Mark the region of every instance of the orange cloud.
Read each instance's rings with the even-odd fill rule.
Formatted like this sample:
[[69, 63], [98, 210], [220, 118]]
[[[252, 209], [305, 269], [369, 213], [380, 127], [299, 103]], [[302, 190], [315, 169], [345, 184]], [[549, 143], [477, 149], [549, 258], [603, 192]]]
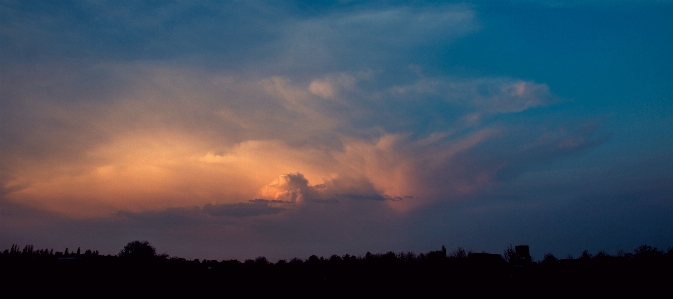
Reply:
[[[461, 132], [461, 137], [454, 136], [462, 128], [432, 133], [418, 140], [405, 133], [388, 133], [384, 127], [356, 127], [350, 122], [369, 113], [376, 117], [378, 105], [385, 105], [380, 93], [369, 94], [357, 86], [358, 80], [372, 80], [372, 72], [326, 75], [304, 82], [294, 83], [286, 77], [240, 78], [198, 70], [136, 65], [106, 66], [114, 84], [131, 84], [121, 92], [98, 95], [94, 92], [89, 97], [101, 97], [99, 101], [69, 101], [66, 96], [48, 101], [39, 99], [53, 94], [47, 88], [27, 99], [36, 108], [30, 113], [36, 129], [24, 134], [38, 146], [29, 160], [18, 147], [8, 153], [16, 159], [3, 158], [3, 189], [10, 200], [69, 215], [84, 217], [106, 215], [120, 210], [139, 211], [198, 205], [241, 203], [258, 197], [300, 203], [308, 199], [333, 200], [336, 195], [383, 200], [401, 212], [445, 198], [474, 192], [492, 180], [492, 174], [456, 166], [456, 156], [495, 136], [492, 129]], [[488, 81], [484, 84], [502, 87], [503, 97], [536, 99], [538, 94], [545, 95], [547, 87], [527, 82]], [[437, 84], [430, 84], [415, 91], [423, 93], [439, 88]], [[456, 90], [473, 88], [467, 82]], [[315, 190], [315, 185], [324, 185], [325, 189]], [[88, 95], [74, 90], [81, 98]]]

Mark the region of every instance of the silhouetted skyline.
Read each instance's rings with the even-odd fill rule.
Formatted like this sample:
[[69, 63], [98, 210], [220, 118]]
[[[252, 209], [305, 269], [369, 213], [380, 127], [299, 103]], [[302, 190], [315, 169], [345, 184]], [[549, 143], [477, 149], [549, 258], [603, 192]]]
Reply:
[[673, 246], [664, 251], [648, 245], [641, 245], [632, 252], [623, 252], [614, 257], [602, 251], [594, 255], [585, 250], [579, 258], [557, 259], [549, 252], [542, 261], [535, 262], [530, 259], [528, 245], [509, 246], [502, 255], [496, 254], [467, 252], [460, 247], [449, 253], [444, 245], [440, 250], [417, 254], [406, 252], [368, 253], [360, 256], [346, 255], [333, 255], [328, 258], [312, 255], [304, 260], [295, 258], [272, 263], [262, 256], [242, 262], [237, 260], [191, 260], [159, 254], [149, 242], [136, 240], [128, 243], [117, 255], [99, 255], [96, 251], [56, 252], [34, 248], [28, 244], [22, 249], [17, 245], [0, 252], [1, 277], [5, 286], [2, 293], [25, 292], [32, 287], [31, 294], [99, 294], [103, 290], [109, 295], [147, 292], [151, 295], [175, 294], [186, 292], [192, 295], [236, 294], [257, 295], [262, 294], [306, 296], [321, 294], [332, 296], [370, 292], [388, 296], [445, 294], [500, 295], [516, 293], [518, 297], [545, 294], [564, 295], [568, 294], [637, 295], [655, 294], [668, 290], [673, 262]]

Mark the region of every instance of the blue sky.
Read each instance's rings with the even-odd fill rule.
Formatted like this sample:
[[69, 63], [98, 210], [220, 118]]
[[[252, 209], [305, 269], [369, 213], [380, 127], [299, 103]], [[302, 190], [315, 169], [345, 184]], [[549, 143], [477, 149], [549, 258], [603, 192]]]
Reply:
[[672, 195], [673, 97], [673, 3], [666, 1], [393, 1], [377, 3], [354, 1], [159, 1], [76, 1], [42, 2], [0, 1], [0, 231], [0, 247], [8, 248], [15, 243], [60, 249], [82, 247], [113, 254], [131, 240], [146, 239], [168, 255], [211, 259], [268, 257], [272, 259], [338, 254], [392, 251], [426, 252], [444, 246], [499, 253], [510, 244], [529, 244], [534, 257], [577, 255], [584, 249], [614, 253], [646, 243], [663, 249], [673, 246]]

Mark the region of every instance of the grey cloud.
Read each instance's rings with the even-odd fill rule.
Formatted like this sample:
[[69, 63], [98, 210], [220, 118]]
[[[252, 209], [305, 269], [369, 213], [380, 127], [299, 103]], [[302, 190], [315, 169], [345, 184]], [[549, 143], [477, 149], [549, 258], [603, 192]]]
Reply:
[[[374, 201], [357, 202], [346, 200], [338, 204], [333, 200], [312, 200], [310, 205], [295, 205], [264, 200], [253, 200], [254, 202], [230, 205], [214, 205], [139, 213], [123, 212], [107, 220], [96, 219], [87, 221], [78, 221], [72, 225], [96, 226], [101, 235], [114, 236], [116, 243], [108, 241], [105, 245], [96, 248], [101, 249], [111, 248], [115, 252], [129, 240], [142, 236], [169, 254], [190, 258], [224, 259], [228, 257], [241, 259], [263, 255], [270, 259], [299, 257], [304, 258], [311, 254], [325, 255], [336, 254], [364, 254], [366, 250], [382, 251], [390, 247], [391, 241], [385, 238], [388, 232], [403, 226], [381, 215], [387, 210], [387, 206]], [[289, 208], [276, 214], [265, 214], [266, 207], [276, 204], [285, 205]], [[207, 241], [208, 245], [194, 252], [195, 248], [182, 248], [186, 241], [197, 245]], [[209, 209], [218, 210], [228, 210], [223, 214], [211, 215]], [[283, 213], [281, 217], [262, 217], [276, 215]], [[190, 219], [194, 222], [184, 223], [185, 219]], [[181, 220], [175, 225], [176, 218]], [[162, 242], [167, 245], [159, 246]]]
[[304, 176], [304, 175], [298, 172], [294, 173], [289, 173], [282, 176], [287, 180], [283, 184], [288, 188], [304, 188], [308, 187], [308, 181]]
[[367, 200], [384, 201], [388, 200], [393, 201], [399, 201], [407, 199], [413, 199], [413, 196], [394, 196], [384, 195], [373, 193], [368, 194], [350, 193], [345, 194], [335, 194], [336, 197], [357, 200]]
[[239, 220], [258, 216], [275, 215], [286, 211], [289, 206], [283, 207], [283, 204], [287, 205], [287, 202], [260, 200], [251, 200], [247, 202], [230, 204], [208, 204], [201, 206], [196, 206], [147, 211], [141, 212], [119, 211], [111, 218], [115, 221], [129, 222], [132, 224], [138, 224], [147, 227], [177, 228], [184, 227], [190, 227], [215, 223], [227, 225], [232, 224], [234, 220], [239, 219]]
[[[562, 8], [569, 7], [616, 7], [631, 8], [635, 5], [659, 5], [673, 2], [670, 0], [602, 0], [580, 1], [544, 0], [546, 1], [532, 0], [516, 0], [511, 2], [513, 3], [544, 6], [558, 7]], [[484, 2], [489, 4], [493, 4], [489, 1], [477, 0], [473, 2]]]
[[254, 58], [248, 54], [266, 50], [264, 44], [274, 37], [279, 17], [287, 18], [289, 12], [266, 3], [232, 2], [219, 3], [207, 1], [190, 2], [166, 1], [159, 3], [140, 1], [71, 2], [66, 5], [45, 2], [25, 3], [3, 1], [1, 10], [3, 22], [0, 34], [8, 42], [0, 46], [1, 54], [21, 60], [40, 60], [76, 58], [94, 58], [112, 61], [130, 59], [173, 59], [183, 57], [219, 57], [220, 61], [239, 65], [243, 61], [250, 62]]
[[[432, 140], [414, 140], [411, 136], [399, 139], [388, 152], [401, 153], [407, 160], [405, 165], [414, 165], [406, 168], [392, 168], [387, 172], [404, 173], [405, 182], [416, 188], [416, 193], [411, 194], [412, 198], [408, 198], [401, 194], [386, 195], [377, 193], [355, 192], [340, 192], [338, 198], [381, 200], [403, 200], [410, 203], [415, 202], [419, 194], [424, 195], [417, 201], [424, 202], [454, 201], [464, 197], [488, 194], [537, 166], [563, 159], [572, 154], [584, 151], [602, 144], [608, 139], [599, 131], [600, 127], [591, 123], [574, 127], [568, 127], [549, 120], [547, 126], [531, 129], [540, 122], [526, 123], [520, 127], [502, 125], [499, 130], [468, 131], [457, 136], [448, 135]], [[394, 162], [383, 159], [387, 166]]]
[[600, 127], [596, 124], [579, 124], [572, 128], [563, 125], [548, 123], [548, 128], [538, 123], [539, 128], [535, 129], [528, 127], [515, 128], [511, 127], [502, 133], [468, 151], [459, 153], [446, 167], [452, 167], [455, 171], [448, 173], [435, 173], [436, 178], [451, 175], [447, 180], [477, 186], [479, 181], [484, 178], [489, 178], [493, 184], [485, 186], [483, 192], [498, 186], [502, 183], [514, 180], [536, 166], [543, 165], [552, 161], [557, 161], [571, 155], [605, 143], [608, 139], [599, 131]]
[[170, 208], [163, 210], [148, 211], [142, 212], [119, 211], [112, 217], [118, 221], [128, 221], [134, 224], [140, 224], [146, 227], [175, 228], [188, 227], [203, 224], [204, 220], [202, 216], [202, 208], [193, 205], [192, 207]]
[[291, 202], [280, 200], [276, 200], [262, 199], [258, 198], [256, 199], [248, 200], [248, 202], [253, 203], [291, 203]]
[[[326, 45], [335, 44], [342, 44], [342, 46], [350, 46], [356, 43], [364, 43], [371, 47], [379, 47], [398, 46], [402, 44], [413, 44], [426, 43], [435, 39], [451, 39], [473, 31], [477, 26], [474, 19], [474, 12], [465, 6], [444, 6], [419, 8], [407, 7], [393, 7], [381, 9], [368, 9], [336, 13], [326, 16], [306, 20], [298, 24], [298, 28], [291, 27], [290, 31], [298, 36], [314, 39], [314, 43]], [[364, 31], [358, 29], [368, 28]]]
[[283, 208], [270, 206], [268, 201], [254, 201], [246, 203], [226, 204], [215, 205], [211, 204], [203, 205], [203, 211], [210, 216], [219, 217], [249, 217], [267, 215], [272, 215], [280, 213], [287, 209]]
[[5, 170], [7, 166], [2, 165], [4, 164], [2, 160], [0, 160], [0, 203], [4, 202], [4, 195], [17, 191], [24, 189], [26, 185], [18, 182], [8, 183], [9, 182], [16, 181], [16, 178], [8, 174], [5, 174]]
[[403, 53], [407, 53], [424, 45], [446, 42], [475, 31], [478, 27], [474, 12], [466, 6], [458, 5], [445, 5], [447, 6], [418, 8], [412, 7], [390, 7], [375, 9], [365, 9], [332, 13], [328, 15], [315, 17], [302, 20], [286, 28], [286, 36], [281, 45], [284, 50], [287, 63], [303, 65], [307, 62], [324, 67], [333, 67], [346, 64], [351, 65], [379, 65], [378, 61], [391, 62], [390, 58], [400, 59]]
[[558, 100], [550, 93], [549, 87], [545, 84], [509, 78], [481, 78], [465, 79], [443, 78], [435, 78], [431, 79], [421, 79], [411, 85], [393, 87], [391, 91], [393, 95], [397, 93], [403, 97], [426, 97], [430, 95], [435, 95], [457, 106], [468, 107], [482, 113], [504, 113], [519, 112], [531, 108], [551, 104]]
[[384, 195], [384, 197], [386, 200], [395, 201], [399, 201], [410, 198], [410, 196], [403, 196], [405, 197], [399, 196], [394, 196]]
[[336, 199], [310, 199], [309, 202], [319, 203], [328, 204], [335, 204], [340, 202]]
[[360, 200], [371, 200], [382, 201], [386, 200], [386, 197], [382, 195], [378, 194], [335, 194], [335, 196], [340, 197], [351, 199]]
[[197, 2], [169, 1], [158, 3], [136, 1], [114, 2], [77, 2], [61, 5], [40, 2], [29, 5], [9, 2], [2, 3], [2, 20], [0, 35], [5, 42], [0, 46], [0, 53], [17, 61], [66, 61], [84, 58], [108, 61], [149, 60], [167, 60], [188, 62], [210, 68], [276, 70], [314, 69], [318, 66], [328, 66], [334, 69], [348, 69], [390, 61], [382, 56], [402, 58], [403, 54], [425, 45], [443, 43], [475, 31], [478, 26], [473, 12], [467, 5], [446, 5], [425, 7], [378, 5], [363, 5], [323, 6], [312, 4], [312, 9], [299, 9], [291, 3], [271, 1]]
[[[410, 105], [404, 101], [393, 103], [376, 100], [380, 95], [377, 90], [349, 89], [344, 91], [347, 103], [309, 101], [302, 103], [298, 110], [289, 109], [275, 96], [261, 93], [254, 82], [272, 77], [274, 72], [288, 69], [269, 67], [269, 61], [284, 61], [290, 54], [294, 70], [316, 62], [300, 52], [326, 46], [329, 51], [356, 51], [357, 55], [335, 56], [341, 69], [363, 68], [362, 63], [344, 64], [348, 57], [375, 57], [386, 60], [378, 47], [387, 46], [385, 53], [407, 51], [410, 47], [454, 39], [474, 31], [477, 26], [474, 13], [468, 6], [450, 5], [427, 7], [395, 6], [369, 6], [358, 9], [329, 7], [321, 13], [297, 12], [284, 5], [245, 2], [224, 4], [172, 2], [154, 6], [135, 2], [74, 4], [75, 8], [56, 8], [61, 14], [49, 13], [53, 7], [39, 3], [32, 8], [17, 4], [6, 4], [5, 14], [12, 17], [3, 26], [2, 34], [10, 41], [2, 51], [25, 52], [18, 39], [22, 37], [39, 42], [53, 39], [54, 46], [38, 45], [30, 46], [46, 51], [54, 51], [55, 62], [21, 65], [15, 68], [23, 71], [15, 80], [12, 68], [3, 65], [3, 89], [8, 98], [3, 105], [3, 128], [2, 134], [4, 151], [17, 152], [22, 150], [10, 148], [16, 139], [29, 146], [36, 156], [58, 153], [75, 164], [95, 144], [102, 144], [114, 136], [114, 130], [125, 131], [151, 130], [158, 127], [201, 134], [202, 140], [226, 140], [215, 146], [226, 147], [244, 140], [278, 138], [291, 144], [333, 148], [340, 147], [338, 135], [366, 134], [379, 125], [392, 132], [420, 126], [431, 126], [445, 122], [446, 115], [420, 119], [411, 115], [400, 115], [395, 108], [408, 105], [412, 112], [438, 109], [429, 105]], [[263, 57], [264, 72], [250, 77], [227, 77], [226, 72], [212, 70], [223, 66], [186, 67], [178, 61], [183, 57], [208, 57], [207, 61], [234, 60], [253, 70], [259, 57]], [[92, 63], [77, 59], [93, 55], [76, 51], [122, 55], [119, 60], [140, 59], [139, 63], [115, 63], [117, 58]], [[297, 75], [297, 87], [308, 93], [310, 79], [328, 78], [321, 72], [304, 81], [305, 74]], [[248, 47], [248, 42], [230, 42], [234, 40], [256, 41], [251, 47], [270, 52], [262, 55], [250, 49], [229, 49], [225, 47]], [[100, 126], [100, 120], [117, 113], [121, 119], [107, 119], [116, 123], [115, 128]], [[144, 52], [156, 54], [160, 63], [143, 62]], [[363, 26], [372, 29], [361, 35], [352, 35], [352, 30]], [[316, 128], [316, 119], [330, 121]], [[126, 105], [127, 113], [120, 113], [120, 105]], [[180, 53], [161, 55], [177, 48]], [[66, 31], [72, 40], [59, 37]], [[73, 47], [69, 50], [57, 50], [63, 47]], [[68, 21], [79, 17], [81, 22]], [[280, 48], [284, 54], [274, 54]]]

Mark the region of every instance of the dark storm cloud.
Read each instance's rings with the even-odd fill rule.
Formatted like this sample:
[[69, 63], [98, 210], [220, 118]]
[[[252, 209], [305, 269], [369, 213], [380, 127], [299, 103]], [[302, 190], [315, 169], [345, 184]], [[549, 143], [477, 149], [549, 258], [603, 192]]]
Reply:
[[336, 197], [340, 197], [345, 198], [357, 200], [367, 200], [384, 201], [388, 200], [393, 201], [398, 201], [406, 199], [410, 199], [414, 197], [408, 196], [403, 196], [405, 197], [398, 196], [394, 196], [375, 194], [335, 194]]

